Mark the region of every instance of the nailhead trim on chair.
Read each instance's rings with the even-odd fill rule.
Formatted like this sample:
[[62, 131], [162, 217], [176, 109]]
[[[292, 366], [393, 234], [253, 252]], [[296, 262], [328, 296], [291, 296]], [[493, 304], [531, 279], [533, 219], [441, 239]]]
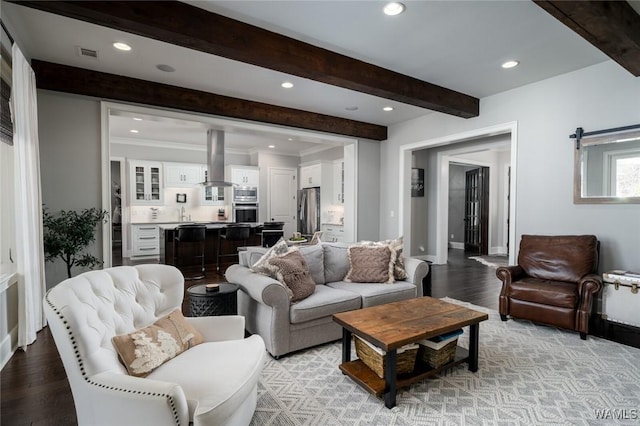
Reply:
[[45, 298], [47, 303], [60, 319], [63, 323], [68, 331], [78, 363], [79, 364], [81, 373], [84, 380], [91, 385], [106, 389], [128, 393], [133, 393], [157, 397], [163, 397], [167, 399], [172, 411], [176, 425], [180, 424], [178, 415], [173, 397], [168, 394], [151, 392], [135, 391], [128, 389], [105, 385], [91, 380], [87, 375], [84, 369], [83, 360], [81, 359], [77, 344], [69, 326], [67, 321], [61, 313], [48, 298], [49, 292], [46, 293]]

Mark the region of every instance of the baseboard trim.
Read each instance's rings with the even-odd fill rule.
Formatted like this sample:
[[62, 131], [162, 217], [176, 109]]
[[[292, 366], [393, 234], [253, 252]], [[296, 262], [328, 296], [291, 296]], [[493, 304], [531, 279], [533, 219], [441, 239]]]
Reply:
[[0, 370], [2, 370], [7, 363], [11, 358], [15, 352], [17, 348], [18, 332], [18, 326], [16, 325], [7, 335], [0, 344]]
[[453, 249], [464, 249], [464, 243], [456, 242], [449, 242], [449, 247]]
[[506, 247], [490, 247], [488, 251], [489, 255], [508, 255]]

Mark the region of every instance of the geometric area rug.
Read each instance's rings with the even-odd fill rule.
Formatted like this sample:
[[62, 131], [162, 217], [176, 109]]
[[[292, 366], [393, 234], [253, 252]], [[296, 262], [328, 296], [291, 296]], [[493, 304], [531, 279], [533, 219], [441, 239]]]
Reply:
[[[479, 368], [476, 373], [471, 373], [463, 363], [440, 375], [398, 391], [396, 408], [387, 409], [382, 401], [366, 392], [338, 370], [341, 359], [341, 343], [334, 342], [301, 351], [277, 360], [269, 356], [258, 384], [258, 403], [251, 425], [400, 425], [561, 425], [640, 424], [640, 349], [635, 348], [591, 336], [584, 342], [577, 333], [512, 319], [502, 323], [497, 312], [452, 299], [443, 299], [489, 314], [489, 320], [480, 323]], [[468, 348], [468, 326], [458, 341], [461, 346]]]

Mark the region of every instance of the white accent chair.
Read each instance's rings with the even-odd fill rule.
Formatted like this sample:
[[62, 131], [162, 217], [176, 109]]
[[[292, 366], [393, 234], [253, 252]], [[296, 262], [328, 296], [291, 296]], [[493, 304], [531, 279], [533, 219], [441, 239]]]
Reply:
[[257, 404], [257, 383], [266, 358], [265, 346], [261, 337], [256, 335], [244, 339], [244, 316], [229, 316], [186, 318], [203, 335], [205, 342], [191, 348], [160, 366], [144, 378], [130, 376], [119, 360], [111, 339], [115, 335], [125, 334], [152, 324], [162, 317], [181, 307], [184, 294], [184, 277], [174, 266], [156, 265], [122, 266], [87, 272], [62, 282], [48, 292], [43, 302], [47, 319], [71, 386], [79, 425], [215, 425], [249, 425]]

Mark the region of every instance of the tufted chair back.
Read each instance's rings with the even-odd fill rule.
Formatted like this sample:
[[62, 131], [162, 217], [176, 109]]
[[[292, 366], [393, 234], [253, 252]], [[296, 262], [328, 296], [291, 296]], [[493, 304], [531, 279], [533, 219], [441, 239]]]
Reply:
[[[128, 333], [151, 324], [161, 317], [181, 307], [184, 293], [184, 280], [182, 274], [170, 265], [151, 265], [123, 266], [88, 272], [62, 282], [48, 291], [43, 302], [47, 318], [71, 385], [76, 405], [85, 403], [89, 405], [96, 402], [88, 399], [82, 391], [83, 387], [94, 385], [91, 378], [102, 373], [128, 374], [120, 362], [111, 341], [112, 336]], [[80, 423], [91, 423], [84, 420], [79, 418]]]

